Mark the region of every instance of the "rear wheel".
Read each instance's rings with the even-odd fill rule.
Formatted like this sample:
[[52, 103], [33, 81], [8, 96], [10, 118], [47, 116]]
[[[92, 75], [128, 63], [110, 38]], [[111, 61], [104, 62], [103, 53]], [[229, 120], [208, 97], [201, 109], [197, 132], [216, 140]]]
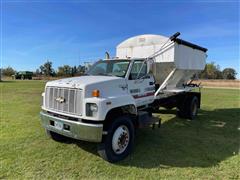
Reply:
[[188, 105], [188, 118], [192, 120], [196, 118], [198, 111], [198, 103], [199, 105], [198, 98], [195, 96], [194, 96], [189, 100]]
[[177, 115], [181, 118], [187, 118], [192, 120], [196, 117], [198, 112], [199, 102], [198, 98], [195, 96], [190, 96], [192, 97], [188, 97], [185, 102], [178, 107]]
[[104, 159], [112, 163], [115, 162], [122, 160], [130, 154], [132, 150], [134, 143], [134, 127], [130, 117], [126, 116], [122, 116], [115, 119], [110, 125], [108, 129], [108, 133], [104, 138], [101, 144], [99, 145], [98, 150], [99, 155]]

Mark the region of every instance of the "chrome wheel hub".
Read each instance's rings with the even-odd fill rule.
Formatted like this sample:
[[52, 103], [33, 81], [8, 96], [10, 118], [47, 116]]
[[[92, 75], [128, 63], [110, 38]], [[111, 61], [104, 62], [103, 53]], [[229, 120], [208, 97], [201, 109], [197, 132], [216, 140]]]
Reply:
[[130, 136], [129, 131], [127, 127], [128, 126], [123, 125], [121, 126], [119, 126], [115, 131], [113, 135], [112, 142], [112, 148], [114, 152], [114, 153], [119, 154], [123, 153], [126, 149], [129, 143], [129, 140]]

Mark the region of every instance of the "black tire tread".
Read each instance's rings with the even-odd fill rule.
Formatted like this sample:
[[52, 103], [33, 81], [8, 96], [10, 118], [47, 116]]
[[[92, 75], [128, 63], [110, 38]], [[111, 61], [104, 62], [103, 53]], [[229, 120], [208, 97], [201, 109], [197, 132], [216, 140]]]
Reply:
[[192, 111], [192, 107], [193, 103], [197, 103], [198, 105], [198, 98], [195, 96], [191, 96], [187, 97], [185, 101], [181, 104], [182, 105], [178, 107], [178, 109], [177, 113], [178, 117], [183, 118], [189, 119], [192, 120], [196, 117], [194, 115], [193, 117]]
[[[133, 148], [135, 132], [134, 134], [134, 126], [129, 116], [124, 115], [124, 116], [117, 117], [117, 118], [112, 121], [108, 128], [108, 133], [103, 139], [102, 144], [101, 142], [98, 146], [98, 154], [105, 160], [111, 163], [114, 163], [122, 160], [130, 154]], [[127, 125], [130, 133], [130, 140], [129, 144], [127, 148], [122, 154], [118, 155], [114, 154], [113, 150], [112, 149], [112, 136], [114, 132], [114, 130], [122, 124]]]

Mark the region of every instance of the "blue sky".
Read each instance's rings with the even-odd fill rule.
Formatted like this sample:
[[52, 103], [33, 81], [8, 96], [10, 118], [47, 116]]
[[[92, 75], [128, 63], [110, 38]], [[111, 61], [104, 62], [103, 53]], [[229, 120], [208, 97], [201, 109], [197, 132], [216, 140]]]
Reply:
[[35, 70], [48, 59], [52, 61], [55, 69], [61, 65], [67, 64], [74, 65], [83, 64], [83, 62], [96, 60], [104, 57], [104, 52], [108, 50], [113, 57], [115, 53], [115, 48], [117, 44], [129, 37], [142, 34], [159, 34], [169, 36], [178, 31], [181, 32], [181, 38], [208, 48], [208, 62], [213, 61], [220, 65], [221, 69], [228, 67], [234, 67], [240, 74], [239, 41], [239, 2], [179, 1], [163, 1], [161, 4], [160, 1], [103, 1], [102, 3], [95, 1], [11, 1], [3, 0], [1, 4], [2, 34], [2, 55], [1, 64], [3, 67], [10, 66], [18, 70]]

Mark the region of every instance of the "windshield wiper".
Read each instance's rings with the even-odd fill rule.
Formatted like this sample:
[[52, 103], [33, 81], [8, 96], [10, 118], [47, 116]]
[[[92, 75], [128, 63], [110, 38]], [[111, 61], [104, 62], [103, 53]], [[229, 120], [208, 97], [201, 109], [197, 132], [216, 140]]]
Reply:
[[98, 73], [97, 75], [109, 76], [113, 76], [115, 75], [104, 73]]

